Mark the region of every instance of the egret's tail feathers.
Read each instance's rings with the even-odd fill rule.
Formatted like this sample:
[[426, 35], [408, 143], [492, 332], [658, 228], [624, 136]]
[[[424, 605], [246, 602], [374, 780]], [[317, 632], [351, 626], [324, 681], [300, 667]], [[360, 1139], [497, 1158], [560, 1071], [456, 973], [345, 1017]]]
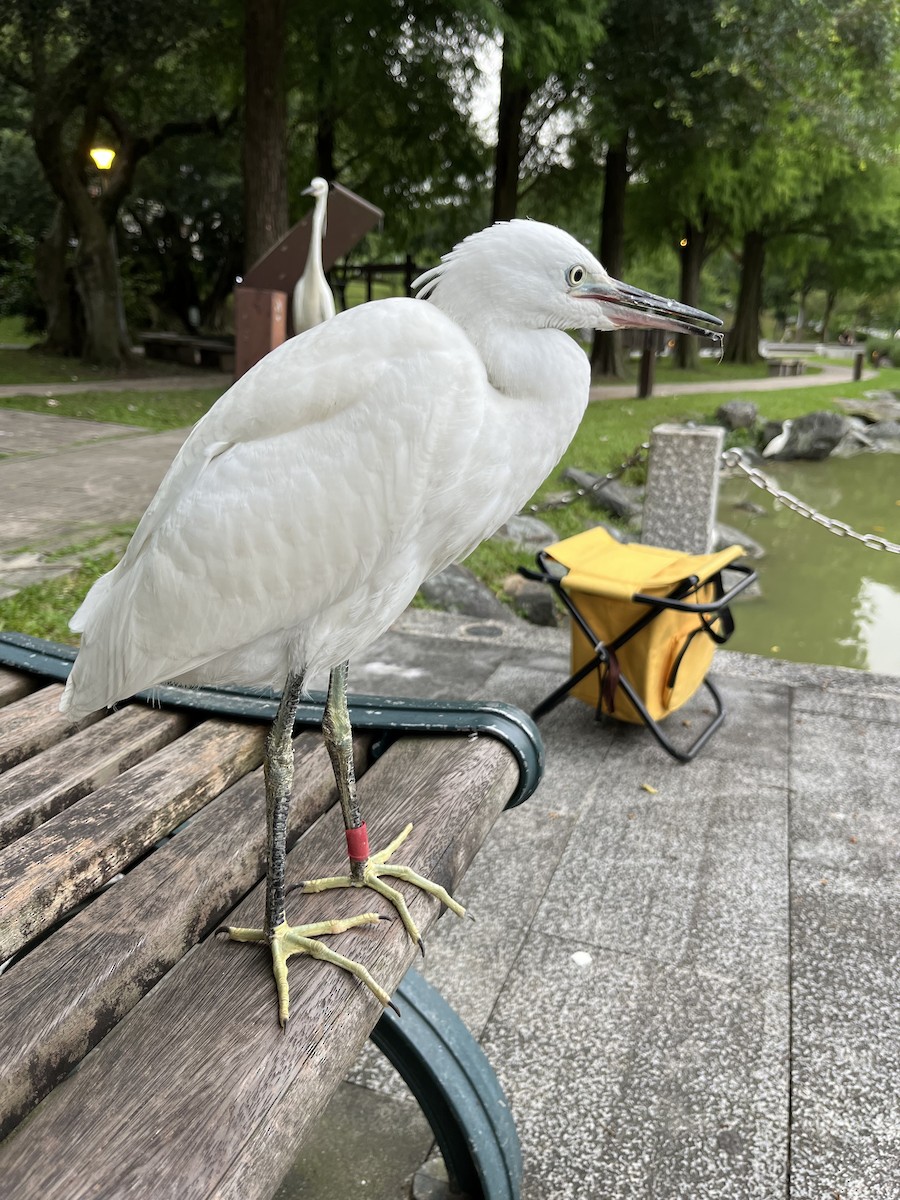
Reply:
[[69, 627], [73, 632], [83, 633], [88, 622], [98, 610], [114, 583], [121, 564], [117, 564], [117, 566], [99, 578], [93, 585], [84, 600], [70, 620]]
[[65, 685], [64, 692], [60, 700], [59, 711], [65, 714], [73, 721], [78, 721], [103, 705], [87, 704], [79, 694], [71, 674]]

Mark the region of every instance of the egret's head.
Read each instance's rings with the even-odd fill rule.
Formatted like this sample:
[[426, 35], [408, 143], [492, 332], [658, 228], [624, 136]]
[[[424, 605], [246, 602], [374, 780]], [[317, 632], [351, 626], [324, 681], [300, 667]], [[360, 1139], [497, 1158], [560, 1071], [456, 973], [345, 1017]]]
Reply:
[[317, 199], [327, 195], [329, 190], [329, 184], [327, 180], [321, 177], [314, 177], [311, 181], [310, 185], [302, 191], [301, 195], [310, 195]]
[[556, 227], [534, 221], [516, 220], [494, 225], [463, 240], [438, 265], [414, 281], [421, 297], [432, 301], [466, 329], [487, 324], [497, 327], [613, 330], [626, 327], [653, 328], [717, 337], [708, 326], [719, 327], [722, 321], [711, 315], [613, 280], [597, 259], [575, 239]]

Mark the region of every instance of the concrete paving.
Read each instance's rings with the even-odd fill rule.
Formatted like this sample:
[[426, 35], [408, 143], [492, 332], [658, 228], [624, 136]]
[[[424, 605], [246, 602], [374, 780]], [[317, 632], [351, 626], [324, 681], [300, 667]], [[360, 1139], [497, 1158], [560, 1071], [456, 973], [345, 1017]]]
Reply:
[[[900, 1131], [896, 1111], [896, 1081], [900, 1074], [900, 1008], [896, 988], [900, 918], [897, 876], [900, 809], [894, 771], [900, 749], [900, 680], [834, 668], [803, 667], [720, 651], [713, 666], [729, 712], [726, 724], [694, 764], [677, 765], [639, 728], [606, 721], [598, 727], [589, 708], [571, 699], [542, 721], [548, 768], [536, 797], [501, 818], [459, 889], [477, 923], [442, 920], [429, 942], [424, 971], [479, 1037], [511, 1101], [525, 1152], [524, 1200], [834, 1200], [894, 1200], [900, 1193]], [[565, 677], [568, 634], [412, 611], [354, 668], [350, 684], [359, 691], [503, 699], [528, 709]], [[349, 1112], [348, 1086], [415, 1113], [401, 1083], [369, 1047], [322, 1127], [339, 1140]], [[691, 737], [707, 706], [696, 699], [670, 719], [675, 736]], [[285, 1191], [285, 1195], [326, 1200], [356, 1194], [344, 1176], [330, 1189]], [[406, 1194], [397, 1175], [365, 1194], [386, 1200]], [[382, 1138], [373, 1149], [373, 1163], [393, 1153]], [[292, 1179], [304, 1180], [311, 1169], [304, 1154]], [[355, 1181], [375, 1173], [360, 1156]], [[404, 1148], [413, 1127], [398, 1121]]]
[[[537, 796], [500, 819], [459, 890], [478, 923], [443, 919], [430, 939], [425, 971], [484, 1044], [511, 1102], [525, 1153], [524, 1200], [893, 1200], [900, 1195], [900, 1131], [896, 1102], [900, 1063], [900, 1007], [896, 988], [900, 919], [897, 875], [900, 816], [895, 764], [900, 750], [900, 679], [771, 661], [719, 651], [714, 668], [730, 710], [727, 723], [694, 764], [678, 766], [639, 728], [594, 720], [591, 710], [571, 699], [542, 721], [548, 768]], [[42, 545], [140, 515], [186, 431], [156, 435], [67, 421], [34, 453], [37, 426], [18, 424], [0, 468], [0, 550]], [[566, 674], [567, 634], [524, 625], [410, 611], [351, 671], [356, 691], [425, 696], [502, 698], [528, 710]], [[365, 1126], [372, 1159], [354, 1151], [340, 1178], [305, 1157], [286, 1182], [285, 1198], [393, 1200], [406, 1195], [411, 1164], [425, 1159], [430, 1139], [411, 1098], [375, 1050], [368, 1049], [324, 1118], [320, 1145], [344, 1145]], [[689, 737], [703, 717], [702, 699], [671, 717], [674, 733]]]

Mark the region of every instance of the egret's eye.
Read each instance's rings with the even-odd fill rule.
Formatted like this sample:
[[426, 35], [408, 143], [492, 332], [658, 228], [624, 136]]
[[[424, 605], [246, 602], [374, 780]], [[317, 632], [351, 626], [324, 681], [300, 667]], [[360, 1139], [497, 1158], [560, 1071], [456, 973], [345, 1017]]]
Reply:
[[575, 265], [569, 268], [566, 273], [566, 281], [569, 286], [575, 286], [581, 283], [585, 276], [585, 271], [583, 267]]

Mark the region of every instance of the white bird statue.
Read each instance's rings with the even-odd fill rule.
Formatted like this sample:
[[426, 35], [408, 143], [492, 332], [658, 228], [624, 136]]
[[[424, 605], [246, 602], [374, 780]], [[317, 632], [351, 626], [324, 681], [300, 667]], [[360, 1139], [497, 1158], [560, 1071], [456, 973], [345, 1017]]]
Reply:
[[311, 195], [315, 198], [308, 254], [303, 273], [294, 288], [292, 299], [292, 314], [294, 333], [299, 334], [335, 316], [334, 300], [323, 269], [322, 246], [326, 227], [329, 184], [323, 177], [315, 177], [301, 195]]
[[268, 860], [265, 922], [261, 930], [228, 929], [236, 940], [269, 943], [283, 1026], [288, 1018], [287, 958], [300, 952], [329, 960], [353, 972], [386, 1004], [389, 999], [363, 966], [324, 948], [318, 937], [379, 919], [374, 913], [322, 925], [290, 927], [285, 917], [285, 830], [293, 770], [291, 735], [305, 677], [327, 669], [330, 675], [323, 730], [336, 775], [350, 859], [347, 876], [305, 883], [304, 892], [359, 885], [382, 893], [396, 906], [413, 940], [421, 940], [401, 895], [386, 879], [416, 883], [462, 914], [445, 890], [390, 861], [409, 829], [379, 854], [370, 854], [355, 787], [346, 686], [348, 660], [383, 634], [409, 604], [423, 580], [465, 556], [526, 502], [566, 450], [586, 408], [590, 382], [589, 360], [565, 329], [647, 327], [718, 337], [716, 317], [617, 282], [573, 237], [547, 224], [515, 219], [467, 237], [416, 282], [420, 298], [389, 298], [354, 308], [280, 345], [233, 385], [192, 430], [141, 521], [120, 563], [95, 584], [71, 622], [84, 636], [60, 706], [75, 719], [161, 682], [281, 687], [282, 700], [266, 745]]
[[762, 450], [762, 456], [767, 458], [776, 456], [782, 451], [789, 441], [791, 430], [793, 423], [792, 419], [786, 419], [783, 423], [781, 429], [766, 445]]

